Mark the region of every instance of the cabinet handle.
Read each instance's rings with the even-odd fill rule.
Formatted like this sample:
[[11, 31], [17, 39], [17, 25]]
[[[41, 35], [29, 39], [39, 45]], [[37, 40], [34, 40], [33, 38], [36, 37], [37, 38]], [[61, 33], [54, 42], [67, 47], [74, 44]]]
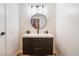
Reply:
[[1, 32], [0, 35], [2, 36], [6, 34], [5, 32]]
[[43, 48], [34, 48], [34, 50], [41, 50]]

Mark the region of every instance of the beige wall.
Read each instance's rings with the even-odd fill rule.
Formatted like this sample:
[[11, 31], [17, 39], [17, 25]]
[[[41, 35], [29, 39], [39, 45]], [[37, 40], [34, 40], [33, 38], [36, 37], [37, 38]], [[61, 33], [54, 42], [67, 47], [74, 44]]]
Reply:
[[[37, 5], [35, 4], [20, 4], [20, 39], [22, 43], [22, 36], [25, 32], [26, 34], [27, 29], [28, 30], [32, 31], [30, 32], [34, 34], [36, 33], [36, 29], [34, 29], [31, 25], [31, 21], [30, 23], [32, 15], [36, 13], [40, 13], [44, 14], [47, 18], [47, 22], [46, 27], [40, 30], [40, 33], [44, 33], [45, 30], [49, 30], [47, 31], [55, 36], [55, 34], [56, 28], [55, 30], [56, 26], [56, 4], [51, 3], [53, 4], [42, 4], [46, 7], [40, 10], [39, 9], [34, 12], [32, 11], [34, 8], [33, 9], [29, 7], [32, 5]], [[22, 50], [22, 45], [21, 48]], [[41, 5], [40, 3], [39, 5]]]

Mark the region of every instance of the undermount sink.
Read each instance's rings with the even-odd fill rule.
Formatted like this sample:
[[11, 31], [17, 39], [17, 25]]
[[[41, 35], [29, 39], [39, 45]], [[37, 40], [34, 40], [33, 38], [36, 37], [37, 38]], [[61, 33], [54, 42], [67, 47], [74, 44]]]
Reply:
[[50, 38], [54, 36], [51, 34], [24, 34], [23, 37], [33, 37], [31, 38], [36, 37], [41, 37], [44, 38], [42, 37], [46, 38]]

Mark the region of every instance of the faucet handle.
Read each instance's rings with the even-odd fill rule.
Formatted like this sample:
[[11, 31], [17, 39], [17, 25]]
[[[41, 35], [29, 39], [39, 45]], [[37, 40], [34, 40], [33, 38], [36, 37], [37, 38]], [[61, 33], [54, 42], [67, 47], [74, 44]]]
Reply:
[[27, 34], [30, 34], [30, 31], [26, 31]]
[[44, 31], [44, 34], [48, 34], [48, 31]]

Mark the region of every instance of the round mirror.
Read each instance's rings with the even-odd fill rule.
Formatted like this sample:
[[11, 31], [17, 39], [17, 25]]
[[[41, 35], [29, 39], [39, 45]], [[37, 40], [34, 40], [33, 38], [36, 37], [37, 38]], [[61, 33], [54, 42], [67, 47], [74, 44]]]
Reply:
[[31, 19], [31, 25], [36, 29], [41, 29], [45, 27], [47, 22], [46, 17], [42, 14], [34, 14]]

